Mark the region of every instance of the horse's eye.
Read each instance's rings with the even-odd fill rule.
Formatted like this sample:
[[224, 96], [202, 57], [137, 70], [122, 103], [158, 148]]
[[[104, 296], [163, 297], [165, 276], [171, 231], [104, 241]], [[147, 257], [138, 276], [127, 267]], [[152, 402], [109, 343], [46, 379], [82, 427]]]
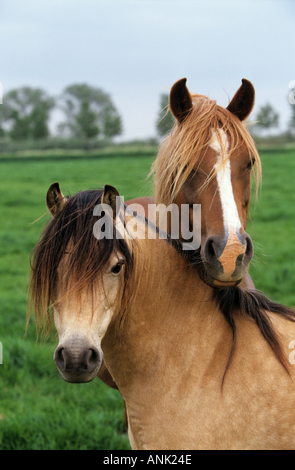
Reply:
[[247, 168], [249, 170], [251, 170], [255, 163], [255, 158], [254, 158], [248, 163]]
[[112, 273], [114, 274], [118, 274], [121, 270], [122, 267], [124, 263], [125, 262], [121, 261], [117, 263], [111, 270]]

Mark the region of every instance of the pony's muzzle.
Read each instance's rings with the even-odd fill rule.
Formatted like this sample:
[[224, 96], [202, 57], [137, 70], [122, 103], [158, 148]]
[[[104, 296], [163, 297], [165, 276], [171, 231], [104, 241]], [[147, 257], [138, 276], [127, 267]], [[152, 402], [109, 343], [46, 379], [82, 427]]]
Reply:
[[253, 244], [249, 235], [245, 232], [236, 236], [229, 238], [225, 241], [221, 238], [214, 236], [210, 236], [206, 241], [201, 253], [202, 258], [206, 272], [210, 279], [213, 285], [220, 287], [226, 284], [233, 285], [241, 281], [248, 271], [249, 264], [253, 256]]
[[94, 379], [98, 372], [102, 363], [103, 356], [102, 351], [92, 344], [91, 347], [83, 346], [78, 342], [78, 344], [75, 342], [60, 344], [57, 348], [54, 354], [54, 360], [59, 371], [65, 381], [72, 383], [86, 383]]

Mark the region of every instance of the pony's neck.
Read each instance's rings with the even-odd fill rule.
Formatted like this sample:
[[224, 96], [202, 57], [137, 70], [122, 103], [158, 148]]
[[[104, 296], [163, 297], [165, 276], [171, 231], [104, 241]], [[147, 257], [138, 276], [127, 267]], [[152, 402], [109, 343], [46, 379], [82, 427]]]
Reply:
[[189, 265], [180, 254], [164, 240], [138, 240], [134, 245], [134, 276], [131, 288], [129, 306], [124, 320], [119, 328], [114, 324], [109, 330], [103, 341], [103, 348], [107, 365], [127, 405], [130, 420], [144, 420], [153, 413], [155, 399], [161, 401], [168, 389], [173, 396], [173, 401], [177, 403], [177, 396], [180, 381], [185, 369], [188, 375], [188, 388], [192, 377], [201, 382], [207, 373], [220, 377], [220, 385], [232, 343], [232, 336], [229, 326], [212, 299], [212, 290], [200, 280], [194, 267]]

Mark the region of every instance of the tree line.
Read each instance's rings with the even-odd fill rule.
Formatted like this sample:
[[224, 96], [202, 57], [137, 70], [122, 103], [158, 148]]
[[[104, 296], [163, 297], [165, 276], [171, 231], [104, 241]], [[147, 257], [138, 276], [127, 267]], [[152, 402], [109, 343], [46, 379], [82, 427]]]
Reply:
[[[64, 137], [73, 137], [84, 140], [93, 139], [111, 141], [114, 137], [122, 135], [123, 129], [123, 121], [109, 94], [99, 88], [83, 84], [74, 84], [66, 87], [59, 98], [52, 97], [45, 91], [39, 88], [24, 87], [12, 90], [6, 93], [3, 98], [3, 103], [0, 107], [0, 138], [7, 137], [14, 141], [39, 140], [48, 138], [50, 134], [49, 126], [50, 114], [56, 108], [63, 112], [64, 119], [58, 126], [58, 133]], [[260, 108], [254, 118], [255, 124], [251, 128], [254, 134], [263, 135], [272, 129], [278, 128], [280, 123], [280, 115], [269, 102]], [[160, 107], [156, 123], [156, 131], [159, 137], [163, 137], [169, 133], [175, 121], [169, 109], [169, 94], [161, 94], [159, 103]], [[295, 105], [291, 103], [291, 116], [286, 133], [294, 136], [295, 130]]]
[[97, 138], [104, 139], [110, 139], [121, 134], [123, 129], [122, 120], [109, 94], [98, 88], [83, 84], [74, 84], [67, 87], [58, 99], [51, 96], [45, 91], [39, 88], [24, 87], [8, 91], [3, 97], [3, 103], [0, 107], [0, 137], [8, 136], [15, 141], [46, 139], [50, 134], [49, 126], [50, 112], [55, 108], [62, 110], [65, 120], [59, 124], [58, 130], [61, 135], [85, 139]]

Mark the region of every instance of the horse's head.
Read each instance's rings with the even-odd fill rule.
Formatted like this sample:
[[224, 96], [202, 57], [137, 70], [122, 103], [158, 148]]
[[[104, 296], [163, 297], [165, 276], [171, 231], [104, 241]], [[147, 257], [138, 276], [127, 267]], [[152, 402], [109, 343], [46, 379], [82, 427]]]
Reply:
[[[254, 88], [249, 81], [243, 80], [240, 88], [226, 109], [217, 106], [216, 102], [203, 96], [190, 94], [186, 86], [186, 79], [182, 79], [172, 87], [170, 97], [170, 108], [177, 121], [171, 134], [164, 143], [156, 164], [156, 192], [157, 202], [163, 201], [163, 194], [168, 192], [164, 182], [170, 172], [170, 202], [175, 201], [178, 205], [185, 204], [201, 204], [202, 217], [200, 258], [201, 256], [201, 273], [208, 283], [220, 287], [232, 286], [240, 282], [247, 272], [253, 253], [253, 245], [250, 237], [246, 232], [246, 228], [251, 189], [251, 174], [253, 165], [260, 169], [260, 161], [254, 143], [242, 123], [251, 112], [254, 102]], [[170, 165], [164, 162], [166, 155], [170, 160]], [[160, 194], [157, 187], [161, 187]], [[191, 226], [194, 220], [190, 220]]]
[[97, 374], [103, 361], [101, 344], [123, 291], [125, 278], [124, 271], [130, 267], [131, 257], [125, 240], [108, 239], [98, 240], [93, 233], [95, 223], [103, 221], [94, 216], [94, 209], [101, 204], [109, 204], [110, 198], [118, 194], [115, 189], [107, 185], [103, 191], [85, 191], [66, 199], [62, 194], [57, 182], [49, 188], [47, 195], [47, 205], [53, 217], [49, 223], [35, 251], [33, 265], [31, 287], [36, 313], [47, 317], [51, 308], [53, 314], [54, 322], [58, 333], [59, 343], [54, 355], [54, 359], [60, 373], [66, 381], [76, 383], [90, 382]]

